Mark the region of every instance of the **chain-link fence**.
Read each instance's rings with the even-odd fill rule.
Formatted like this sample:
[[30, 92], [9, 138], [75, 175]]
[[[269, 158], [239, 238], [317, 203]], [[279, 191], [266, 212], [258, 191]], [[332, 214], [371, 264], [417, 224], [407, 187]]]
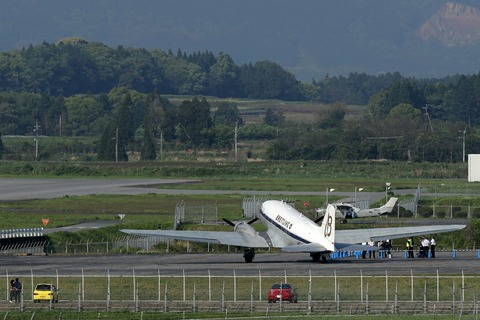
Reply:
[[[182, 310], [225, 312], [227, 308], [231, 310], [244, 310], [248, 307], [252, 310], [299, 310], [332, 314], [361, 314], [389, 312], [395, 314], [405, 313], [454, 314], [461, 313], [478, 314], [477, 296], [480, 289], [480, 280], [478, 276], [461, 274], [447, 275], [417, 275], [412, 271], [410, 275], [394, 275], [385, 270], [384, 275], [363, 275], [360, 269], [358, 275], [337, 275], [336, 270], [330, 275], [317, 275], [311, 269], [308, 275], [299, 275], [285, 271], [275, 275], [265, 274], [260, 270], [247, 275], [237, 274], [235, 270], [228, 276], [215, 275], [213, 271], [208, 270], [204, 275], [190, 275], [184, 270], [179, 270], [177, 275], [162, 275], [159, 270], [155, 275], [136, 274], [135, 270], [127, 271], [123, 274], [112, 275], [108, 270], [103, 273], [89, 273], [82, 270], [77, 274], [62, 274], [62, 270], [55, 270], [50, 274], [37, 274], [32, 270], [30, 274], [18, 275], [7, 272], [0, 279], [4, 289], [0, 289], [0, 300], [8, 301], [10, 296], [10, 280], [18, 276], [23, 284], [22, 300], [15, 306], [23, 310], [35, 308], [34, 301], [34, 292], [36, 284], [52, 284], [59, 290], [59, 303], [46, 302], [49, 307], [71, 309], [80, 311], [89, 309], [138, 311], [145, 310], [154, 310], [164, 312], [176, 312]], [[283, 300], [273, 304], [268, 302], [268, 290], [275, 283], [289, 283], [294, 287], [298, 298], [298, 305]]]
[[197, 223], [218, 223], [219, 219], [218, 214], [218, 203], [208, 204], [203, 203], [198, 205], [187, 204], [187, 201], [182, 201], [177, 204], [175, 208], [174, 223], [174, 229], [176, 229], [180, 223], [186, 222]]

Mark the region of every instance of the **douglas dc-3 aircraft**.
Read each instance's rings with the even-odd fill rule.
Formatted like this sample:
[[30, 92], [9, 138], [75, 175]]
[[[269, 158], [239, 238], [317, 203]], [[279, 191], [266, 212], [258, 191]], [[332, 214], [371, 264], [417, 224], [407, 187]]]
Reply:
[[321, 227], [284, 201], [270, 200], [262, 204], [260, 212], [260, 219], [267, 228], [266, 233], [259, 233], [251, 225], [256, 219], [248, 222], [242, 221], [234, 224], [234, 232], [203, 231], [151, 230], [133, 230], [123, 229], [122, 232], [133, 235], [150, 236], [199, 242], [213, 243], [244, 247], [244, 258], [247, 263], [252, 262], [255, 255], [255, 248], [266, 248], [275, 247], [287, 252], [308, 252], [314, 261], [326, 262], [326, 256], [333, 252], [342, 251], [373, 250], [371, 246], [360, 245], [366, 242], [401, 238], [454, 231], [462, 229], [466, 225], [447, 225], [365, 229], [345, 230], [335, 230], [335, 207], [329, 203]]
[[[332, 204], [337, 208], [336, 214], [336, 218], [340, 218], [342, 223], [346, 223], [347, 219], [369, 217], [374, 217], [390, 213], [393, 209], [398, 199], [392, 196], [386, 204], [378, 208], [374, 208], [362, 209], [356, 207], [349, 203], [336, 203]], [[317, 209], [316, 212], [318, 215], [319, 221], [324, 215], [326, 209]]]

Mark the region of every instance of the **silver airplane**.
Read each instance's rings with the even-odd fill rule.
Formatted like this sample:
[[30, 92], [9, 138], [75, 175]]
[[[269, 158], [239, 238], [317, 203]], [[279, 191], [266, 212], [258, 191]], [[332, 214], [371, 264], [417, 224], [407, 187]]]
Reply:
[[260, 221], [268, 228], [266, 232], [259, 233], [253, 228], [252, 224], [256, 219], [247, 222], [243, 221], [234, 224], [234, 231], [189, 231], [167, 230], [139, 230], [123, 229], [122, 232], [133, 235], [145, 236], [184, 240], [198, 242], [212, 243], [244, 247], [244, 260], [248, 263], [253, 261], [256, 248], [279, 248], [286, 252], [300, 252], [309, 253], [313, 261], [325, 262], [330, 253], [349, 251], [372, 250], [371, 246], [361, 244], [373, 241], [387, 240], [454, 231], [462, 229], [466, 225], [436, 225], [405, 227], [381, 228], [346, 230], [335, 230], [335, 206], [329, 204], [324, 218], [320, 226], [284, 201], [268, 200], [262, 204], [260, 212]]

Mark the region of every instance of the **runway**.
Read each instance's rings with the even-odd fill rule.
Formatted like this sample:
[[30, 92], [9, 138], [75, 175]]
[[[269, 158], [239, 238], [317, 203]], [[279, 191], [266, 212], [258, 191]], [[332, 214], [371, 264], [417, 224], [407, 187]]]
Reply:
[[308, 254], [304, 253], [258, 253], [253, 263], [244, 263], [241, 251], [237, 253], [214, 254], [210, 253], [202, 254], [138, 254], [126, 255], [122, 254], [102, 255], [77, 255], [23, 256], [5, 256], [1, 258], [3, 270], [8, 273], [26, 277], [32, 273], [38, 275], [51, 275], [57, 272], [61, 275], [79, 275], [83, 273], [90, 275], [104, 275], [108, 272], [112, 275], [154, 275], [159, 273], [163, 275], [195, 275], [206, 276], [210, 274], [220, 276], [244, 275], [249, 276], [261, 274], [266, 275], [281, 276], [285, 274], [303, 276], [307, 275], [311, 272], [315, 275], [361, 275], [374, 275], [383, 276], [387, 273], [392, 276], [397, 275], [429, 275], [434, 276], [437, 272], [442, 275], [451, 274], [478, 274], [480, 262], [476, 251], [457, 252], [455, 259], [452, 252], [438, 252], [436, 259], [403, 259], [403, 252], [393, 252], [393, 259], [384, 259], [378, 258], [378, 253], [376, 259], [357, 259], [353, 257], [329, 260], [324, 264], [312, 262]]

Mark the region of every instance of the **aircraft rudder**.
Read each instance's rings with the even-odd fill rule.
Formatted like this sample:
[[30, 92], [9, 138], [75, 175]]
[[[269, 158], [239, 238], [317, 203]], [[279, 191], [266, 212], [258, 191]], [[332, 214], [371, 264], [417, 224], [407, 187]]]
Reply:
[[328, 204], [322, 223], [321, 227], [321, 231], [326, 240], [327, 240], [331, 243], [334, 243], [335, 239], [335, 229], [336, 213], [336, 209], [334, 205], [330, 204]]

